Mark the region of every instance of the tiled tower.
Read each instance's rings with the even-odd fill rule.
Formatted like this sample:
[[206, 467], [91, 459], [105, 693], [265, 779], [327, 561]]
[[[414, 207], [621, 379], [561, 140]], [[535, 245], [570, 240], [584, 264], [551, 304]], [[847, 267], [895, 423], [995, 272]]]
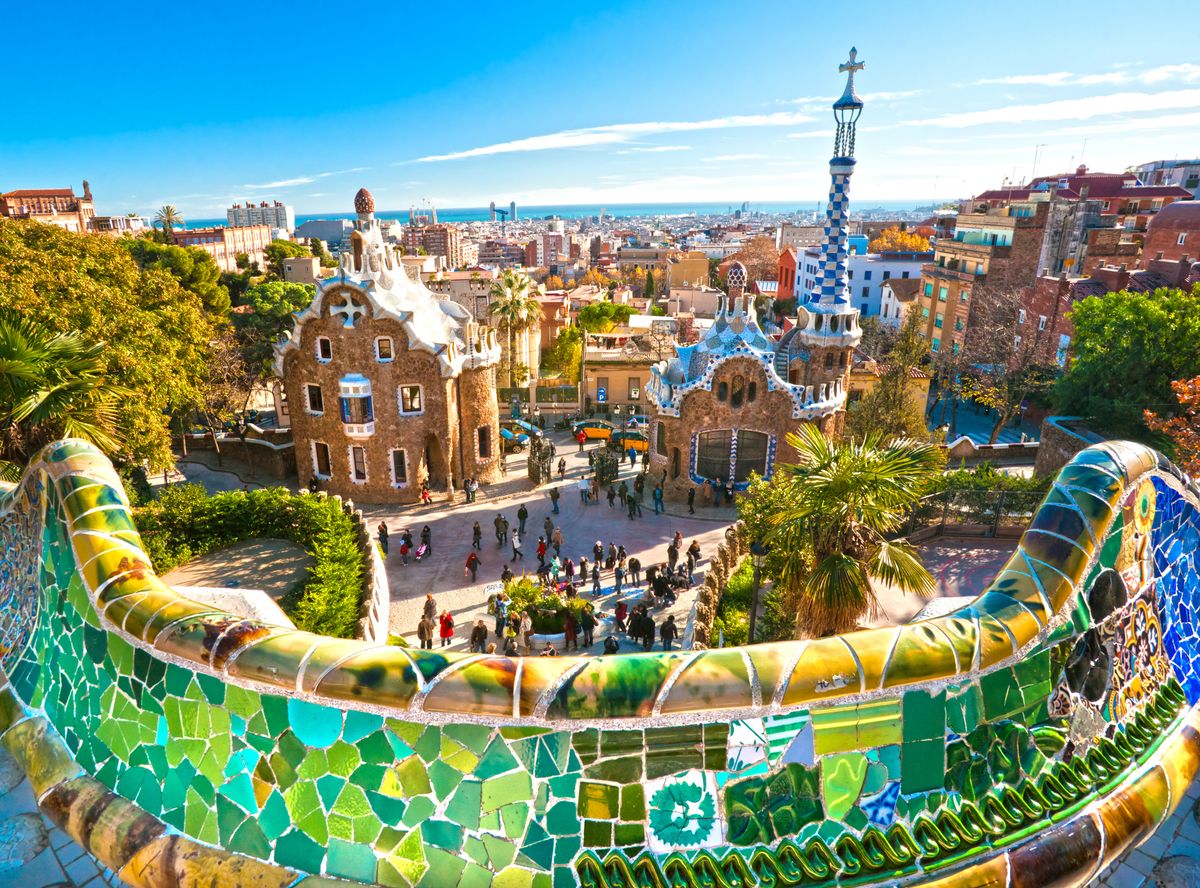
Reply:
[[855, 92], [854, 76], [865, 65], [857, 59], [857, 50], [852, 48], [847, 62], [838, 68], [849, 75], [844, 91], [833, 107], [836, 124], [834, 154], [830, 162], [831, 183], [819, 274], [808, 302], [799, 309], [798, 328], [779, 345], [787, 354], [788, 378], [790, 382], [807, 385], [831, 384], [840, 399], [831, 427], [839, 430], [844, 414], [844, 404], [852, 351], [860, 340], [859, 312], [851, 307], [847, 279], [847, 228], [849, 204], [849, 183], [855, 167], [854, 153], [857, 122], [864, 104]]

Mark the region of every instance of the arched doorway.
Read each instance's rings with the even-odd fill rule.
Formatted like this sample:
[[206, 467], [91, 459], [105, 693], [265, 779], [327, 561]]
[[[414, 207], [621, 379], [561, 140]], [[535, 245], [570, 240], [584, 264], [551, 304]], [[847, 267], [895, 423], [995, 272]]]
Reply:
[[448, 464], [442, 443], [434, 434], [429, 434], [426, 439], [425, 450], [425, 461], [430, 486], [437, 488], [446, 487], [448, 479]]

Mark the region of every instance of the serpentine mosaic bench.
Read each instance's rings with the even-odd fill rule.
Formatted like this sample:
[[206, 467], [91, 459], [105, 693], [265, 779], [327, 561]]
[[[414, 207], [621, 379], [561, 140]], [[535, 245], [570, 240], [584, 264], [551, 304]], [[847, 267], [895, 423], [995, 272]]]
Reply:
[[147, 563], [119, 480], [104, 456], [79, 441], [48, 447], [0, 502], [1, 740], [25, 768], [44, 814], [131, 886], [324, 885], [340, 880], [396, 886], [532, 888], [891, 884], [1034, 886], [1082, 884], [1168, 817], [1200, 765], [1200, 643], [1196, 636], [1200, 491], [1163, 458], [1141, 446], [1111, 442], [1085, 450], [1061, 471], [1013, 556], [982, 597], [948, 616], [841, 637], [731, 649], [593, 658], [528, 658], [438, 653], [324, 638], [238, 618], [184, 599], [162, 584]]

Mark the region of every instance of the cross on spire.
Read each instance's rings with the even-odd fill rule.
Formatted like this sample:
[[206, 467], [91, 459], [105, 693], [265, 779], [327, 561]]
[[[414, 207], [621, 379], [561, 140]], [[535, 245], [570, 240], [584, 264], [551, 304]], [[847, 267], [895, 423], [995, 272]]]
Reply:
[[848, 80], [844, 93], [844, 97], [850, 97], [854, 96], [854, 76], [856, 72], [861, 70], [865, 67], [865, 63], [857, 61], [857, 52], [856, 48], [852, 47], [847, 61], [839, 66], [839, 72], [848, 73]]

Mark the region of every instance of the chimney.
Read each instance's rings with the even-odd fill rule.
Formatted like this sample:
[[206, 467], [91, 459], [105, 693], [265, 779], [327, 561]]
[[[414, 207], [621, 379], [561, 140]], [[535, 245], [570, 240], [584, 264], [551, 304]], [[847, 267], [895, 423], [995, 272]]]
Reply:
[[1087, 174], [1088, 170], [1087, 166], [1082, 164], [1077, 167], [1076, 171], [1076, 175], [1082, 176]]

